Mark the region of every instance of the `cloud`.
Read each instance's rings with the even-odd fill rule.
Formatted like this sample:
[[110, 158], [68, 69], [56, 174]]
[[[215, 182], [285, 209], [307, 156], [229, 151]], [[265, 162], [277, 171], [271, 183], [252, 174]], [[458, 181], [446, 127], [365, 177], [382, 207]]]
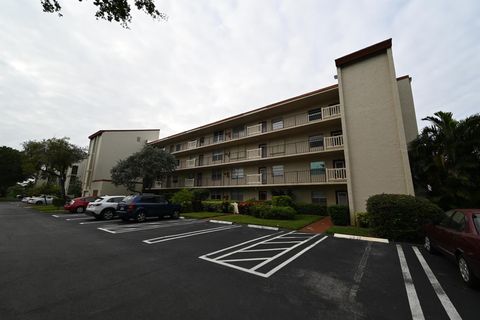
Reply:
[[0, 55], [0, 144], [18, 148], [24, 140], [69, 136], [74, 143], [85, 146], [91, 133], [103, 129], [160, 128], [162, 137], [182, 131], [335, 83], [335, 58], [392, 36], [397, 75], [409, 74], [413, 76], [413, 87], [418, 120], [440, 109], [451, 111], [459, 118], [478, 112], [479, 94], [480, 45], [475, 37], [480, 29], [478, 20], [479, 6], [475, 1], [448, 2], [396, 1], [268, 1], [185, 1], [157, 1], [160, 10], [170, 15], [168, 22], [154, 21], [142, 13], [136, 13], [130, 30], [121, 29], [120, 25], [94, 19], [94, 7], [88, 2], [64, 1], [64, 17], [42, 13], [39, 1], [19, 0], [0, 3], [0, 38], [2, 45]]

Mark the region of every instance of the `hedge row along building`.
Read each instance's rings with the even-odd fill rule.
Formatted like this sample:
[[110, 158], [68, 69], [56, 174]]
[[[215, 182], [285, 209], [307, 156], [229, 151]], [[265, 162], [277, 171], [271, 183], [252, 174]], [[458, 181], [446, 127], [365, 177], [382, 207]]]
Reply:
[[182, 188], [205, 188], [209, 190], [211, 199], [227, 199], [241, 201], [249, 199], [266, 200], [278, 193], [293, 194], [297, 202], [332, 204], [349, 204], [351, 214], [365, 210], [365, 202], [370, 195], [381, 193], [414, 194], [406, 144], [416, 137], [418, 132], [409, 75], [396, 78], [391, 46], [393, 42], [389, 39], [335, 60], [337, 71], [338, 84], [327, 87], [151, 142], [174, 155], [177, 160], [177, 169], [174, 175], [163, 181], [159, 181], [154, 190], [173, 192]]

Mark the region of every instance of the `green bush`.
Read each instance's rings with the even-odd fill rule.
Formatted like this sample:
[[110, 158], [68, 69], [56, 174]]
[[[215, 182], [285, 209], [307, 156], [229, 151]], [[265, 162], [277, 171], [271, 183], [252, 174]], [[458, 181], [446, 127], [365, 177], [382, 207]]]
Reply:
[[270, 206], [270, 211], [265, 214], [264, 217], [266, 219], [274, 219], [293, 220], [295, 217], [296, 211], [292, 207], [284, 206], [272, 206], [271, 208]]
[[369, 228], [370, 224], [370, 218], [368, 212], [359, 212], [355, 214], [356, 216], [357, 226], [363, 228]]
[[341, 226], [345, 226], [349, 225], [350, 219], [348, 206], [340, 205], [333, 205], [328, 207], [328, 212], [331, 218], [332, 222], [336, 225]]
[[299, 214], [316, 215], [325, 216], [327, 213], [327, 207], [322, 205], [309, 203], [299, 203], [295, 206], [298, 215]]
[[191, 212], [192, 210], [192, 201], [194, 197], [192, 192], [186, 189], [182, 189], [174, 194], [171, 199], [172, 203], [181, 205], [181, 211], [184, 212]]
[[216, 200], [206, 200], [201, 202], [203, 207], [203, 211], [222, 213], [226, 213], [233, 212], [233, 207], [230, 202], [226, 201]]
[[286, 195], [282, 195], [278, 196], [272, 196], [272, 206], [285, 207], [294, 207], [294, 203], [291, 197]]
[[271, 210], [271, 206], [266, 205], [262, 204], [258, 204], [256, 205], [251, 205], [249, 208], [249, 214], [255, 217], [259, 218], [263, 218], [268, 215], [270, 215]]
[[367, 208], [370, 218], [370, 223], [376, 235], [394, 240], [413, 241], [420, 240], [423, 235], [422, 229], [424, 224], [431, 222], [436, 222], [440, 220], [442, 216], [442, 211], [439, 207], [427, 200], [408, 195], [388, 194], [378, 194], [370, 197], [367, 201]]

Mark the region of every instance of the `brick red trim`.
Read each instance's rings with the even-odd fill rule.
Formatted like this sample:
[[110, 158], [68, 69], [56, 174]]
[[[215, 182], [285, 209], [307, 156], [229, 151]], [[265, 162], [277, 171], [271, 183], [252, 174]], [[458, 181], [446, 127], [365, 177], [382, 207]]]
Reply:
[[335, 60], [336, 66], [339, 67], [343, 67], [349, 64], [360, 61], [378, 54], [382, 53], [388, 49], [392, 47], [392, 40], [391, 38], [360, 50], [339, 58]]

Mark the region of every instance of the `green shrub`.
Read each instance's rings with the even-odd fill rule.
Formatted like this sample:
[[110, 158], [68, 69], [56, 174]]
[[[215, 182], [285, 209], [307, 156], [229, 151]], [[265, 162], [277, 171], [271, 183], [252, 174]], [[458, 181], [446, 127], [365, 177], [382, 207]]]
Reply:
[[226, 201], [218, 200], [206, 200], [201, 202], [204, 211], [222, 213], [226, 213], [233, 212], [233, 208], [230, 202]]
[[272, 206], [281, 207], [294, 207], [294, 203], [291, 197], [286, 195], [281, 195], [279, 196], [273, 196], [272, 199]]
[[266, 216], [270, 215], [271, 210], [271, 206], [260, 204], [256, 204], [258, 205], [251, 205], [249, 208], [249, 213], [253, 216], [259, 218], [263, 218]]
[[296, 204], [295, 209], [296, 207], [297, 214], [317, 215], [324, 216], [327, 214], [327, 207], [322, 205], [309, 203], [298, 203], [300, 204]]
[[346, 226], [349, 225], [350, 219], [348, 206], [340, 205], [333, 205], [328, 207], [328, 212], [331, 218], [332, 222], [336, 225], [342, 226]]
[[208, 189], [195, 189], [192, 191], [193, 197], [193, 199], [199, 201], [203, 201], [208, 199], [210, 193]]
[[355, 214], [356, 216], [357, 226], [363, 228], [369, 228], [370, 224], [370, 218], [368, 212], [359, 212]]
[[174, 194], [171, 199], [171, 202], [175, 204], [180, 204], [181, 206], [181, 211], [184, 212], [191, 212], [192, 210], [192, 201], [194, 197], [192, 192], [186, 189], [182, 189]]
[[429, 222], [435, 222], [440, 220], [442, 216], [442, 211], [439, 207], [427, 200], [408, 195], [388, 194], [378, 194], [370, 197], [367, 201], [367, 208], [370, 218], [370, 223], [376, 235], [394, 240], [413, 241], [421, 239], [423, 235], [422, 233], [423, 225]]
[[266, 205], [264, 202], [260, 201], [250, 200], [246, 200], [248, 201], [239, 202], [238, 204], [239, 214], [252, 215], [251, 208], [254, 206], [259, 206]]
[[269, 212], [263, 217], [266, 219], [276, 219], [293, 220], [295, 217], [296, 211], [292, 207], [282, 206], [273, 206], [270, 208], [270, 212]]

